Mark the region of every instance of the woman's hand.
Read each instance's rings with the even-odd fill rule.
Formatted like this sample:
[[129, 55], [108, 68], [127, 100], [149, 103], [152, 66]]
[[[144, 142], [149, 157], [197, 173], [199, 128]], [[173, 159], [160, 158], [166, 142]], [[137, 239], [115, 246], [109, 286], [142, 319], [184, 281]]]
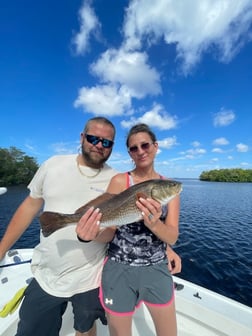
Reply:
[[162, 211], [161, 204], [153, 199], [149, 198], [144, 198], [140, 197], [138, 201], [136, 201], [136, 204], [142, 213], [144, 222], [147, 227], [151, 230], [158, 224], [160, 223], [160, 217], [162, 213]]
[[97, 236], [99, 232], [100, 228], [100, 222], [102, 214], [100, 212], [99, 208], [94, 209], [94, 207], [91, 207], [91, 208], [87, 210], [85, 214], [82, 216], [77, 225], [76, 230], [77, 236], [82, 240], [87, 242], [95, 239]]

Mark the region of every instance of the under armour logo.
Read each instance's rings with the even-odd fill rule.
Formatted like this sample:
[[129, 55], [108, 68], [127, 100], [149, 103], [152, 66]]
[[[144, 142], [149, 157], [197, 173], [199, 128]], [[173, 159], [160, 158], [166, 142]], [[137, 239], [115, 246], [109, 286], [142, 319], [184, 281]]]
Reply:
[[110, 299], [106, 298], [105, 301], [106, 305], [107, 304], [113, 305], [113, 299]]

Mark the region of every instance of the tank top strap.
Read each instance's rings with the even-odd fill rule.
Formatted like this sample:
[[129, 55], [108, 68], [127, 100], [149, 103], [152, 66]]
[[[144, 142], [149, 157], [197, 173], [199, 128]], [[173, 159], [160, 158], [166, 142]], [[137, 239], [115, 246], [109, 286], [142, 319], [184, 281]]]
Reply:
[[126, 172], [126, 187], [128, 188], [133, 185], [134, 185], [133, 179], [130, 173], [131, 172]]
[[[126, 187], [129, 188], [129, 187], [134, 185], [133, 179], [130, 172], [129, 171], [125, 173], [126, 175]], [[159, 174], [160, 179], [166, 179], [164, 176], [160, 175]]]

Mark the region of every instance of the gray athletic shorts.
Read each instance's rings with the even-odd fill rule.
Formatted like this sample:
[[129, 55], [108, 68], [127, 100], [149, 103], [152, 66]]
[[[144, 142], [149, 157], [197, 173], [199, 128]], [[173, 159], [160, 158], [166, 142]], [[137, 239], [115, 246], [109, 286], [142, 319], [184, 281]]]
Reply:
[[103, 307], [106, 311], [112, 314], [129, 315], [134, 313], [135, 308], [139, 306], [142, 301], [147, 305], [156, 305], [160, 306], [164, 305], [168, 305], [174, 300], [174, 291], [173, 280], [166, 263], [162, 263], [150, 266], [132, 266], [112, 261], [108, 258], [104, 265], [102, 276], [102, 280], [100, 288], [100, 300]]

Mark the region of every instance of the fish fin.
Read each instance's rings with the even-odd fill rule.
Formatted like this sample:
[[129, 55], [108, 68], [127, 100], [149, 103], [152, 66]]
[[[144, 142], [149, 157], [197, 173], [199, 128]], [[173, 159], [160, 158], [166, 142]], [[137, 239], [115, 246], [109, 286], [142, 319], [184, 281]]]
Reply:
[[90, 206], [87, 204], [86, 204], [82, 206], [75, 211], [75, 214], [83, 214], [92, 206]]
[[76, 210], [75, 213], [82, 213], [84, 214], [90, 207], [99, 208], [99, 205], [104, 202], [107, 201], [111, 200], [117, 194], [106, 193], [104, 193], [102, 194], [96, 198], [87, 203]]
[[148, 196], [144, 193], [142, 192], [137, 192], [136, 195], [136, 199], [139, 200], [141, 198], [147, 199]]

